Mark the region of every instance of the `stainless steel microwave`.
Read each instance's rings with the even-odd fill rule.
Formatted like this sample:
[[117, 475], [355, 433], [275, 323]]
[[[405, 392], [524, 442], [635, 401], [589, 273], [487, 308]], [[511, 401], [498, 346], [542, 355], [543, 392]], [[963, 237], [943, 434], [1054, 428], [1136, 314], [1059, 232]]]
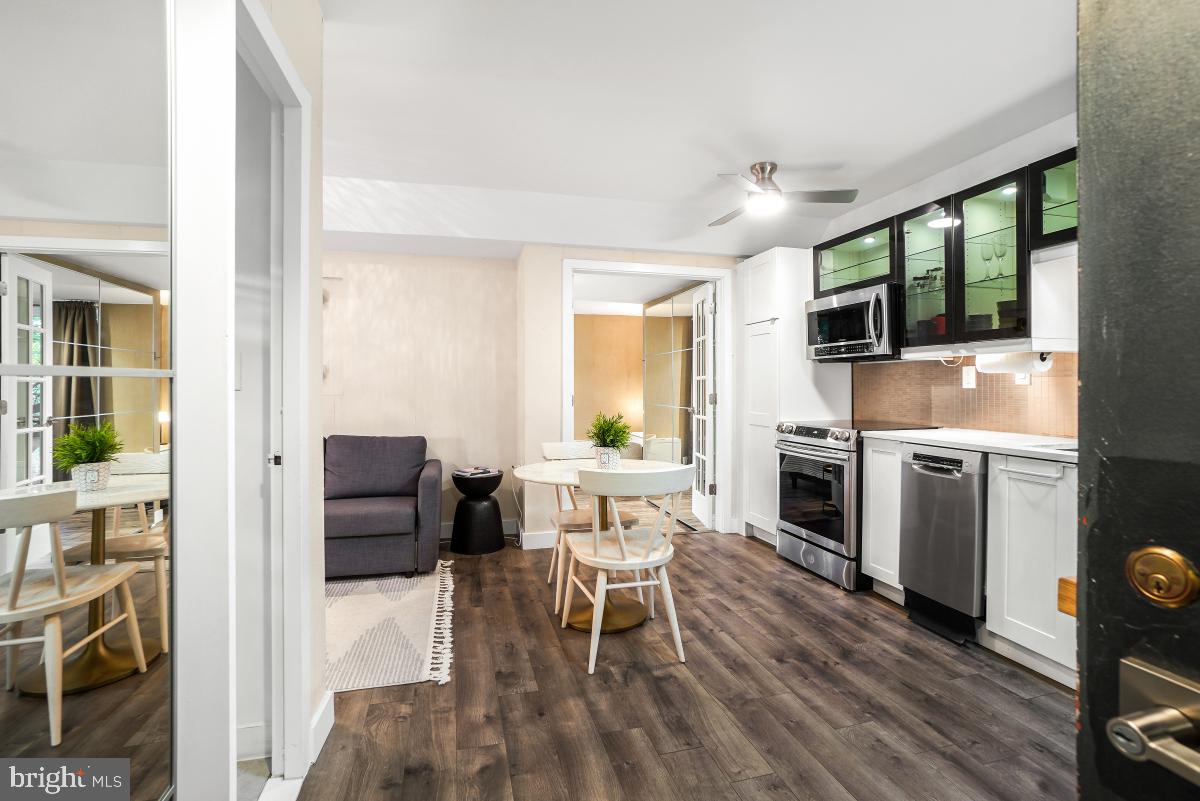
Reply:
[[900, 285], [892, 283], [883, 283], [877, 285], [811, 300], [805, 304], [807, 323], [807, 354], [809, 359], [819, 361], [899, 359], [902, 329], [900, 320], [901, 308]]

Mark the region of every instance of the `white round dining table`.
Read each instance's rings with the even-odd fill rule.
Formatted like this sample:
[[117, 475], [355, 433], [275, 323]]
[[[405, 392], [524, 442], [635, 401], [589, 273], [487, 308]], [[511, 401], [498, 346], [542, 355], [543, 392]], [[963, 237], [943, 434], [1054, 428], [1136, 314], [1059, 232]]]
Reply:
[[[521, 481], [557, 486], [579, 486], [579, 469], [596, 468], [595, 459], [571, 459], [536, 462], [516, 467], [512, 474]], [[624, 631], [642, 624], [647, 616], [646, 606], [635, 599], [609, 592], [606, 596], [602, 627], [603, 633]], [[681, 466], [673, 462], [622, 458], [617, 472], [649, 472], [675, 469]], [[568, 617], [568, 624], [571, 628], [587, 632], [591, 632], [592, 616], [592, 606], [585, 598]], [[594, 503], [599, 504], [602, 511], [601, 526], [607, 526], [608, 497], [596, 496]], [[565, 555], [560, 552], [559, 559]]]

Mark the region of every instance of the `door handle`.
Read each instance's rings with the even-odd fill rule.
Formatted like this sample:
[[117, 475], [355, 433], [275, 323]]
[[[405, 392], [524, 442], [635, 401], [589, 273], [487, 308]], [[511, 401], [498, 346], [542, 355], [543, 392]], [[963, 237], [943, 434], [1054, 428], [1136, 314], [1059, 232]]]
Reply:
[[[1154, 763], [1196, 785], [1200, 785], [1200, 752], [1195, 747], [1200, 744], [1200, 729], [1193, 721], [1200, 706], [1200, 684], [1137, 659], [1127, 658], [1120, 662], [1120, 708], [1123, 714], [1108, 721], [1106, 729], [1109, 740], [1119, 753], [1133, 761]], [[1181, 707], [1191, 713], [1191, 717], [1183, 711]]]
[[963, 475], [962, 471], [946, 467], [932, 466], [913, 463], [909, 465], [914, 471], [933, 476], [945, 478], [961, 479]]
[[870, 339], [875, 348], [879, 348], [881, 336], [877, 336], [875, 326], [875, 315], [874, 313], [876, 305], [881, 302], [880, 296], [877, 292], [872, 294], [869, 303], [867, 313], [867, 326]]

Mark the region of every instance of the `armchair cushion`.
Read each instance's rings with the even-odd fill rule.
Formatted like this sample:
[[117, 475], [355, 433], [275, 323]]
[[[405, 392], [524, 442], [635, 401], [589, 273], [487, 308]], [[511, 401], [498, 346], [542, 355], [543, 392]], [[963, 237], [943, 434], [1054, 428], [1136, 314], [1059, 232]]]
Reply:
[[324, 495], [325, 499], [376, 498], [392, 496], [416, 496], [418, 492], [418, 481], [426, 462], [427, 441], [423, 436], [385, 437], [331, 435], [325, 441], [325, 482]]
[[325, 537], [330, 538], [416, 533], [417, 499], [413, 497], [375, 497], [371, 498], [337, 499], [327, 500], [324, 505]]

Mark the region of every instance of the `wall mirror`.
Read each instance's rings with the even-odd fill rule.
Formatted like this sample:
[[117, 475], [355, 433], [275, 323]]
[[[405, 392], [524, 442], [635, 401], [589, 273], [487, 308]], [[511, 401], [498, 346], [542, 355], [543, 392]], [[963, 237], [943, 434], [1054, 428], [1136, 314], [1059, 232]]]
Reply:
[[0, 52], [0, 71], [22, 79], [2, 82], [0, 100], [9, 111], [0, 120], [0, 320], [0, 637], [6, 692], [0, 694], [0, 756], [39, 758], [49, 772], [66, 759], [108, 757], [127, 760], [130, 798], [157, 801], [172, 787], [171, 544], [171, 356], [166, 11], [164, 0], [120, 0], [97, 4], [47, 0], [36, 3], [6, 3], [0, 10], [0, 29], [17, 32]]

